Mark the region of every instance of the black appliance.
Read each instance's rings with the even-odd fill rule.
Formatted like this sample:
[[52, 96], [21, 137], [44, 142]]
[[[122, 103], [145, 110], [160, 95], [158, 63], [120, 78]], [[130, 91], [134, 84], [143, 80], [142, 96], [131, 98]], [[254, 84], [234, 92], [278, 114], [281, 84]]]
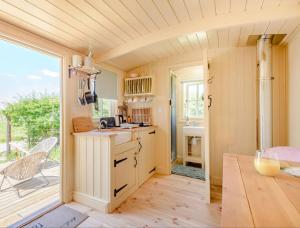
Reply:
[[104, 118], [100, 118], [100, 123], [101, 127], [106, 128], [112, 128], [116, 127], [115, 124], [115, 117], [102, 117]]

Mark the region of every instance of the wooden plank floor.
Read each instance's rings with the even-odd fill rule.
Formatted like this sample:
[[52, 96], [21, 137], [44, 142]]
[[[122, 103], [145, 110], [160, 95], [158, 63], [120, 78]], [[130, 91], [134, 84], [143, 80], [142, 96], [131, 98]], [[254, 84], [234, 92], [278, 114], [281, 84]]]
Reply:
[[[49, 182], [47, 186], [41, 187], [46, 184], [40, 175], [38, 175], [30, 180], [19, 185], [20, 189], [21, 198], [18, 197], [15, 189], [11, 188], [4, 191], [0, 193], [0, 227], [5, 227], [15, 222], [46, 206], [59, 200], [59, 184], [60, 180], [59, 173], [59, 165], [51, 168], [42, 170], [43, 172]], [[0, 175], [0, 181], [2, 181], [3, 176]], [[4, 187], [8, 187], [7, 183]]]
[[155, 176], [149, 180], [143, 185], [133, 194], [118, 208], [112, 214], [107, 214], [94, 210], [79, 203], [73, 202], [66, 205], [90, 216], [90, 217], [79, 226], [83, 227], [201, 227], [205, 226], [214, 227], [220, 226], [221, 213], [220, 210], [220, 200], [213, 202], [209, 205], [205, 203], [205, 186], [203, 181], [175, 175], [168, 176]]

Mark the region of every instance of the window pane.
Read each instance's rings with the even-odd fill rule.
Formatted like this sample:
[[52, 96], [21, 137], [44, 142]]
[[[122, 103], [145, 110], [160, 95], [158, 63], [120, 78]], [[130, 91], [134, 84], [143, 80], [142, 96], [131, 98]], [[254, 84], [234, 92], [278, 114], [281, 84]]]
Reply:
[[196, 100], [197, 98], [197, 84], [190, 84], [189, 86], [188, 84], [187, 91], [188, 89], [187, 94], [188, 94], [187, 99], [190, 100]]
[[111, 101], [109, 100], [103, 99], [102, 110], [102, 117], [109, 117], [111, 114]]
[[188, 113], [189, 117], [193, 117], [197, 116], [198, 111], [197, 110], [197, 102], [195, 101], [189, 101], [188, 104]]
[[199, 81], [195, 81], [197, 82], [186, 82], [183, 84], [184, 94], [184, 117], [187, 117], [187, 114], [189, 118], [202, 118], [204, 113], [204, 102], [203, 98], [204, 92], [204, 87], [203, 82]]
[[96, 111], [93, 107], [93, 117], [96, 118], [107, 117], [111, 117], [115, 116], [115, 113], [117, 102], [116, 100], [102, 99], [98, 99], [99, 109], [99, 111]]
[[188, 113], [189, 117], [196, 118], [202, 117], [204, 112], [204, 102], [202, 101], [189, 101], [188, 104]]

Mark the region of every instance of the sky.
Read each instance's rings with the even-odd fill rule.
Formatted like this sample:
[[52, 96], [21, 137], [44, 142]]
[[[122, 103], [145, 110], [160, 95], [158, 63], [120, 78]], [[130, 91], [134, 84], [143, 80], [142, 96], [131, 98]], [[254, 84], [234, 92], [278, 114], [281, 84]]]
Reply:
[[14, 44], [6, 41], [0, 40], [0, 108], [3, 107], [3, 104], [9, 102], [13, 102], [20, 96], [24, 96], [32, 94], [33, 92], [38, 93], [59, 94], [60, 84], [60, 59], [54, 56], [39, 52], [35, 50]]

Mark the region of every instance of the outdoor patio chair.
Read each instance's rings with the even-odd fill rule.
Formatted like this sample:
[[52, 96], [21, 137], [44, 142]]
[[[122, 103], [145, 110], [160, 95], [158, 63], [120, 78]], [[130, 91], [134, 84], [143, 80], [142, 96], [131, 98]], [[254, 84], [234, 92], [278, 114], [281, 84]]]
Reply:
[[[45, 152], [36, 152], [34, 153], [24, 157], [21, 159], [15, 161], [2, 170], [0, 171], [0, 175], [4, 175], [0, 185], [0, 192], [4, 191], [10, 188], [15, 188], [17, 192], [19, 198], [21, 198], [21, 196], [19, 190], [19, 185], [24, 182], [28, 181], [38, 174], [42, 174], [41, 175], [45, 182], [45, 186], [49, 184], [49, 182], [43, 174], [41, 170], [42, 170], [42, 166], [43, 162], [47, 157], [47, 153]], [[5, 179], [9, 185], [9, 187], [2, 189]], [[10, 180], [11, 179], [18, 182], [16, 184], [12, 184]]]
[[19, 151], [25, 154], [25, 155], [29, 155], [34, 153], [42, 151], [47, 153], [47, 157], [46, 157], [44, 165], [45, 164], [46, 164], [49, 157], [51, 153], [51, 152], [54, 148], [58, 141], [59, 140], [55, 137], [51, 137], [46, 139], [45, 139], [40, 142], [29, 150], [24, 149], [24, 147], [20, 146], [20, 144], [15, 143], [11, 143], [11, 145], [17, 149]]

